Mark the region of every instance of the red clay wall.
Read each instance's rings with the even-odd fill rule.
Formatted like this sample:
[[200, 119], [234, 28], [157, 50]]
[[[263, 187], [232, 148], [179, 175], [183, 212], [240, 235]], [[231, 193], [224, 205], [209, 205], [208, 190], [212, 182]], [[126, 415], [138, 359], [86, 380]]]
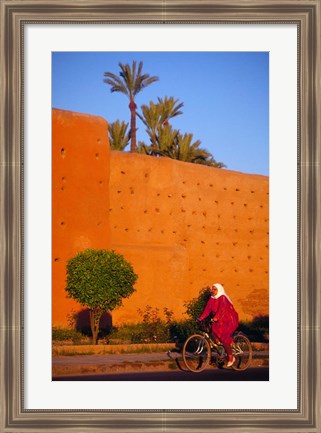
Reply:
[[224, 284], [242, 319], [249, 319], [258, 314], [268, 314], [268, 234], [269, 196], [268, 177], [245, 174], [162, 158], [157, 158], [123, 152], [109, 152], [106, 121], [96, 117], [55, 110], [53, 114], [53, 269], [53, 325], [67, 325], [67, 315], [80, 309], [78, 305], [65, 297], [65, 261], [84, 248], [112, 248], [121, 253], [130, 261], [139, 277], [136, 286], [136, 292], [128, 299], [124, 300], [124, 305], [112, 313], [114, 325], [139, 321], [138, 308], [144, 309], [146, 305], [160, 308], [167, 307], [174, 311], [175, 319], [183, 318], [184, 302], [196, 296], [200, 289], [215, 282]]
[[66, 261], [80, 251], [87, 248], [110, 248], [109, 199], [108, 191], [109, 175], [109, 144], [107, 130], [107, 122], [102, 118], [60, 110], [53, 110], [52, 115], [52, 294], [52, 321], [54, 326], [67, 325], [68, 314], [82, 309], [75, 301], [66, 298], [65, 285], [66, 273]]
[[120, 152], [111, 152], [110, 203], [110, 216], [112, 247], [123, 254], [133, 265], [139, 276], [134, 295], [124, 301], [124, 306], [112, 314], [115, 322], [134, 322], [139, 319], [137, 308], [143, 309], [148, 304], [161, 310], [165, 306], [174, 311], [176, 318], [181, 318], [185, 310], [184, 302], [196, 296], [199, 290], [215, 282], [223, 283], [242, 319], [249, 319], [258, 314], [268, 314], [268, 227], [269, 203], [268, 177], [245, 174], [167, 159]]

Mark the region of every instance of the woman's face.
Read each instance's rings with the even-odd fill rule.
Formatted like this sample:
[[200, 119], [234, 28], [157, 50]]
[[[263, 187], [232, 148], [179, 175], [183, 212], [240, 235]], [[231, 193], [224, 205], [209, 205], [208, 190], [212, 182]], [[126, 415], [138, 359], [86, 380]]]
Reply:
[[212, 286], [211, 288], [211, 292], [213, 296], [216, 296], [218, 292], [218, 290], [216, 286]]

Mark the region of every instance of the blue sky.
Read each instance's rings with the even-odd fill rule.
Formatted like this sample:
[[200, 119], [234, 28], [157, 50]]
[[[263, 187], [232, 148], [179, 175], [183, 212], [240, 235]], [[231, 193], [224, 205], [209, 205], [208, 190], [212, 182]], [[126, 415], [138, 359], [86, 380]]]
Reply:
[[[159, 77], [159, 81], [152, 84], [137, 95], [136, 103], [138, 107], [151, 101], [157, 101], [157, 97], [171, 96], [183, 103], [183, 114], [172, 119], [170, 124], [182, 133], [193, 133], [193, 139], [201, 141], [201, 146], [211, 152], [216, 160], [225, 163], [227, 169], [247, 173], [269, 175], [269, 54], [265, 52], [53, 52], [52, 57], [52, 107], [101, 116], [110, 123], [118, 119], [129, 122], [130, 117], [127, 97], [119, 93], [111, 93], [110, 86], [103, 82], [103, 75], [106, 71], [119, 74], [119, 63], [129, 63], [143, 61], [143, 72]], [[137, 139], [148, 142], [144, 125], [137, 118]]]

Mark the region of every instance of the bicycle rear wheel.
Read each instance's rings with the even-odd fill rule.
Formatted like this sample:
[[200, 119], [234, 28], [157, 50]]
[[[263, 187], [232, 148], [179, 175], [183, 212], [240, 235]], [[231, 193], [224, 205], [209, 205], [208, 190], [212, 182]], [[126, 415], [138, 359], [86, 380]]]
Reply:
[[208, 365], [210, 360], [211, 354], [211, 350], [210, 346], [208, 342], [204, 336], [199, 334], [194, 334], [187, 339], [184, 344], [182, 354], [184, 363], [186, 367], [189, 371], [197, 373], [203, 371]]
[[250, 342], [248, 338], [241, 334], [237, 334], [233, 339], [232, 352], [235, 358], [235, 361], [232, 367], [235, 370], [246, 370], [250, 366], [252, 359], [252, 347]]

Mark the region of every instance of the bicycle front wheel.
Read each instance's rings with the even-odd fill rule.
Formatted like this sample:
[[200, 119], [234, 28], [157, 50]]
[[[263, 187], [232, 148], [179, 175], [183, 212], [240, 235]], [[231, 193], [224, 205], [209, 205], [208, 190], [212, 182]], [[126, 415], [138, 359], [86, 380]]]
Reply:
[[252, 347], [250, 342], [248, 338], [241, 334], [237, 334], [233, 339], [234, 344], [232, 346], [232, 352], [235, 358], [235, 361], [232, 367], [235, 370], [246, 370], [250, 366], [252, 359]]
[[211, 356], [211, 349], [209, 343], [206, 338], [202, 335], [198, 334], [194, 334], [187, 339], [184, 344], [182, 354], [184, 363], [187, 369], [192, 372], [197, 373], [202, 371], [208, 366]]

